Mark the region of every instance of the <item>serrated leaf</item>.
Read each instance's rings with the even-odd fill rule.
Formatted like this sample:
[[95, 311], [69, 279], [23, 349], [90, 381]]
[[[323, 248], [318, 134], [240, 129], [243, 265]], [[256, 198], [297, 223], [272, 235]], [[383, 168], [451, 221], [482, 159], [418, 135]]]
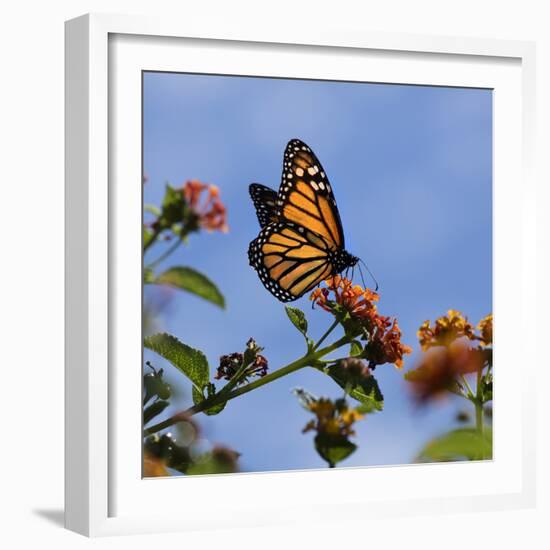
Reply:
[[304, 336], [307, 341], [307, 335], [308, 325], [306, 317], [303, 311], [296, 307], [286, 306], [285, 308], [287, 315], [292, 323]]
[[143, 421], [144, 425], [148, 424], [153, 418], [161, 413], [168, 407], [169, 403], [165, 401], [160, 400], [153, 403], [144, 409], [143, 414]]
[[181, 266], [177, 266], [169, 269], [154, 279], [154, 284], [159, 284], [166, 285], [186, 291], [196, 295], [222, 308], [225, 308], [225, 299], [217, 287], [208, 277], [192, 268]]
[[362, 404], [362, 414], [383, 410], [383, 401], [384, 399], [374, 375], [362, 378], [359, 382], [355, 382], [348, 379], [340, 366], [337, 364], [329, 367], [325, 371], [340, 387], [349, 392], [349, 396], [358, 401]]
[[460, 428], [444, 434], [430, 441], [418, 455], [416, 459], [417, 462], [444, 462], [460, 460], [483, 460], [492, 458], [492, 430], [487, 427], [482, 435], [474, 428]]
[[144, 338], [144, 346], [153, 351], [168, 361], [193, 382], [197, 389], [202, 390], [209, 382], [209, 368], [207, 360], [204, 354], [199, 350], [192, 348], [181, 342], [175, 337], [166, 333], [160, 333]]

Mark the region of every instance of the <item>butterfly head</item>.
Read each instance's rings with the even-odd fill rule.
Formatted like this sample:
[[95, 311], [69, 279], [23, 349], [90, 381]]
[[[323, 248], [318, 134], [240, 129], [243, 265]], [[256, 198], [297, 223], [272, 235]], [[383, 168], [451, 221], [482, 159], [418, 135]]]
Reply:
[[353, 267], [359, 262], [359, 258], [351, 254], [345, 250], [338, 250], [333, 253], [332, 261], [335, 273], [340, 273], [345, 270], [349, 268]]

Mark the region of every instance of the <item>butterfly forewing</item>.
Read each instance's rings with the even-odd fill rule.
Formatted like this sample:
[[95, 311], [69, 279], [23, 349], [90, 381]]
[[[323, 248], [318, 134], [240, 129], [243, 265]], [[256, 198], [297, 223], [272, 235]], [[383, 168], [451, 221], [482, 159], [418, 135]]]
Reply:
[[248, 254], [250, 265], [255, 268], [263, 284], [275, 297], [284, 302], [295, 300], [327, 278], [332, 274], [333, 268], [329, 258], [330, 251], [329, 244], [321, 237], [303, 227], [283, 221], [271, 223], [264, 227], [257, 238], [250, 243]]
[[311, 149], [304, 143], [297, 139], [292, 139], [287, 145], [284, 156], [282, 178], [277, 201], [277, 214], [280, 220], [284, 219], [309, 229], [325, 239], [333, 249], [343, 249], [345, 245], [342, 226], [335, 199], [328, 179], [321, 164]]
[[255, 183], [249, 186], [249, 192], [255, 208], [260, 227], [264, 227], [269, 223], [278, 221], [277, 206], [277, 192], [269, 187]]

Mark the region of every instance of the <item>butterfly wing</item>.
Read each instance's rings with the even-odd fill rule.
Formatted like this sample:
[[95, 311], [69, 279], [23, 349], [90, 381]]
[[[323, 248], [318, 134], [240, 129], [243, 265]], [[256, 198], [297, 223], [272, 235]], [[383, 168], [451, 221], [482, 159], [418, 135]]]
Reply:
[[329, 257], [331, 251], [330, 246], [326, 239], [303, 227], [283, 220], [266, 225], [255, 240], [250, 243], [248, 254], [250, 264], [257, 272], [264, 286], [280, 301], [287, 302], [295, 300], [316, 286], [323, 280], [331, 276], [334, 269]]
[[306, 228], [314, 232], [325, 240], [333, 250], [345, 248], [343, 228], [334, 196], [328, 179], [321, 164], [311, 149], [304, 143], [297, 139], [292, 139], [287, 145], [284, 156], [282, 178], [277, 201], [277, 214], [280, 219], [284, 219]]
[[255, 207], [256, 213], [259, 223], [262, 228], [271, 222], [278, 221], [277, 206], [277, 192], [269, 187], [255, 183], [249, 186], [249, 192]]

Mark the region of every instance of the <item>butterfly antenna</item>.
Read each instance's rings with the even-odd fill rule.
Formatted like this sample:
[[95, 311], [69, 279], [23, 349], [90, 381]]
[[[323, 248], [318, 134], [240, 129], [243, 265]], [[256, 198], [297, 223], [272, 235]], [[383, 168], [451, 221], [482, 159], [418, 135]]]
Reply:
[[376, 279], [370, 270], [367, 265], [364, 261], [360, 259], [360, 261], [365, 267], [370, 276], [375, 284], [375, 291], [378, 291], [379, 287], [379, 285]]
[[363, 287], [367, 287], [366, 286], [362, 271], [361, 266], [362, 265], [358, 264], [358, 267], [360, 274]]

